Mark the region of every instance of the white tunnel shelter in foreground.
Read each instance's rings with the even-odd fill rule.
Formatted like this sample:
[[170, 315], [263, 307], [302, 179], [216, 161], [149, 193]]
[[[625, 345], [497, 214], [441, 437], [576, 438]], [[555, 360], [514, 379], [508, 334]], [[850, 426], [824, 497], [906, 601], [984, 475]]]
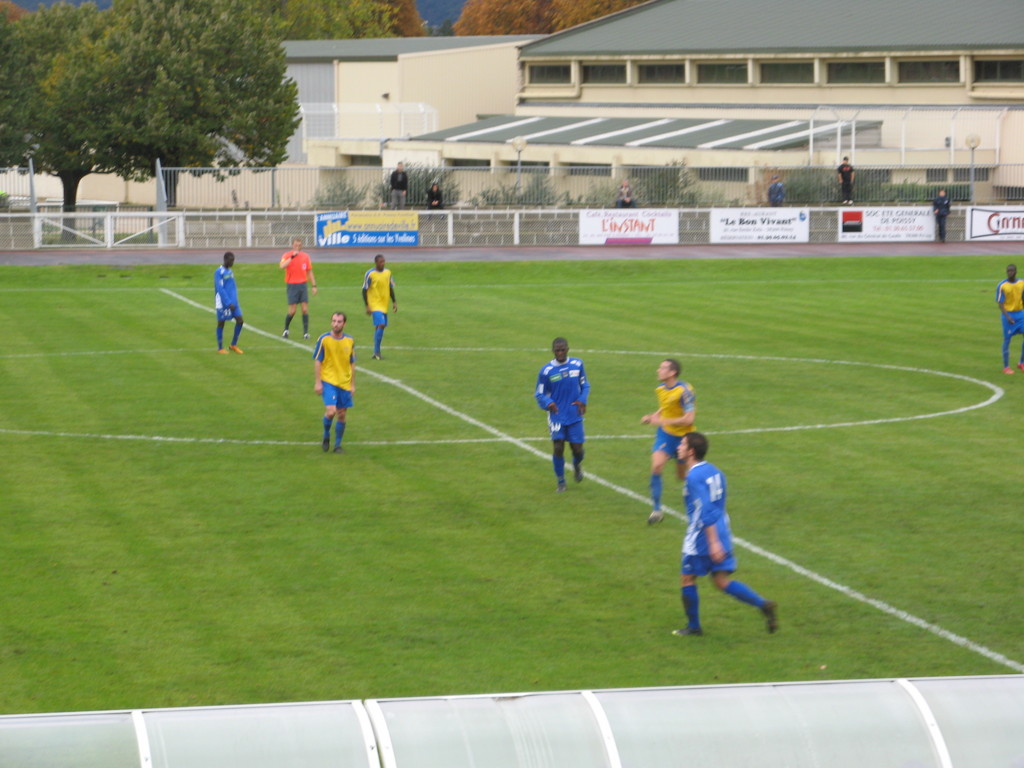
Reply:
[[21, 768], [576, 768], [682, 768], [686, 766], [820, 768], [1024, 768], [1024, 675], [603, 690], [56, 714], [0, 716], [0, 765]]

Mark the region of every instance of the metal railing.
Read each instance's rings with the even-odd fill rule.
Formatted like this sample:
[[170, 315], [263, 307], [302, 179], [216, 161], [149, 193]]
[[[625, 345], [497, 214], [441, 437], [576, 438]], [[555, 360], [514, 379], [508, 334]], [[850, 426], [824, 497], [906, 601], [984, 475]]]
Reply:
[[[767, 204], [770, 179], [777, 174], [785, 187], [785, 205], [826, 206], [842, 202], [836, 168], [819, 166], [695, 167], [683, 165], [633, 167], [525, 165], [434, 167], [409, 164], [408, 208], [425, 208], [427, 189], [435, 182], [441, 187], [446, 209], [597, 208], [614, 206], [619, 182], [628, 177], [639, 207], [673, 207], [751, 206]], [[356, 167], [202, 168], [160, 168], [148, 200], [92, 200], [77, 210], [165, 209], [181, 211], [364, 210], [384, 208], [390, 198], [388, 182], [391, 168], [364, 166]], [[942, 187], [955, 203], [1001, 204], [1024, 200], [1024, 164], [930, 165], [856, 166], [854, 201], [860, 204], [912, 204], [929, 202]], [[0, 169], [0, 211], [20, 212], [61, 208], [60, 189], [49, 176], [34, 176], [25, 169]], [[32, 179], [45, 192], [37, 197], [32, 188]]]
[[[0, 213], [0, 250], [28, 250], [44, 248], [108, 249], [175, 248], [222, 250], [250, 248], [283, 249], [297, 236], [317, 249], [315, 210], [296, 211], [80, 213]], [[417, 233], [420, 247], [444, 247], [579, 246], [581, 235], [580, 210], [547, 208], [491, 210], [463, 209], [418, 213]], [[713, 211], [709, 208], [676, 208], [679, 244], [698, 245], [713, 243]], [[837, 243], [841, 238], [838, 221], [846, 206], [809, 208], [808, 241], [812, 243]], [[954, 207], [947, 221], [947, 238], [950, 242], [965, 239], [967, 207]]]

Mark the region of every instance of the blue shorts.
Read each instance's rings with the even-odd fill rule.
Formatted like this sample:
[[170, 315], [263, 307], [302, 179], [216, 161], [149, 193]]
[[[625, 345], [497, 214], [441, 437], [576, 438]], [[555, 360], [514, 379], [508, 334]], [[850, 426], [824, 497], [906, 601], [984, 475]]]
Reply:
[[549, 429], [552, 441], [564, 440], [572, 444], [581, 444], [585, 442], [584, 426], [584, 422], [581, 420], [569, 425], [561, 424], [551, 418], [557, 414], [550, 414], [548, 420]]
[[347, 409], [353, 407], [353, 399], [351, 391], [323, 381], [322, 384], [322, 397], [325, 406], [333, 406], [337, 409]]
[[682, 436], [671, 435], [665, 432], [659, 425], [652, 448], [652, 453], [661, 451], [667, 454], [672, 458], [678, 460], [677, 452], [681, 442]]
[[217, 321], [220, 322], [225, 322], [234, 318], [242, 319], [242, 312], [240, 306], [237, 306], [233, 309], [226, 307], [216, 309]]
[[386, 326], [388, 325], [388, 315], [386, 312], [376, 311], [372, 311], [372, 322], [375, 327]]
[[1005, 315], [1002, 318], [1004, 337], [1008, 338], [1018, 334], [1024, 334], [1024, 311], [1014, 311], [1008, 313], [1015, 321], [1013, 324], [1009, 323]]
[[725, 572], [731, 574], [735, 572], [736, 568], [735, 557], [730, 553], [721, 563], [714, 563], [709, 555], [682, 555], [681, 574], [686, 575], [691, 575], [696, 577], [705, 576], [715, 572]]

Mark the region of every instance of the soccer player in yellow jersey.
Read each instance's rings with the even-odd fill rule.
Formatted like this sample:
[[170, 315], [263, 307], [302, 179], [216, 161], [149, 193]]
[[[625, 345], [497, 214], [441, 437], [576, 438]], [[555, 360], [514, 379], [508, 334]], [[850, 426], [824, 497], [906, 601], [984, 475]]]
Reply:
[[665, 359], [659, 366], [657, 373], [659, 384], [655, 391], [659, 406], [658, 410], [642, 417], [641, 422], [658, 426], [652, 450], [651, 463], [650, 490], [653, 508], [648, 518], [648, 524], [656, 524], [664, 518], [661, 509], [662, 483], [662, 470], [670, 459], [677, 461], [677, 475], [680, 480], [685, 479], [685, 469], [676, 456], [683, 436], [693, 431], [696, 413], [695, 393], [689, 384], [679, 379], [681, 367], [676, 359]]
[[398, 311], [394, 288], [394, 281], [390, 269], [385, 269], [385, 257], [379, 253], [374, 260], [374, 267], [366, 272], [362, 288], [362, 295], [366, 309], [366, 314], [371, 315], [375, 330], [373, 359], [381, 360], [381, 344], [388, 321], [388, 306], [390, 297], [394, 313]]
[[[1003, 338], [1002, 353], [1005, 374], [1013, 374], [1014, 370], [1009, 363], [1009, 352], [1010, 342], [1013, 336], [1019, 334], [1024, 335], [1024, 281], [1016, 280], [1017, 267], [1013, 264], [1009, 264], [1006, 269], [1007, 278], [999, 283], [996, 290], [996, 299], [1002, 315]], [[1021, 357], [1016, 367], [1024, 371], [1024, 346], [1022, 346]]]
[[348, 317], [342, 311], [332, 314], [331, 331], [320, 336], [316, 343], [313, 355], [315, 380], [314, 391], [323, 398], [325, 409], [323, 420], [323, 436], [322, 447], [324, 452], [330, 451], [330, 430], [332, 421], [336, 419], [334, 453], [344, 453], [341, 444], [345, 430], [347, 410], [353, 406], [353, 397], [355, 390], [355, 367], [356, 360], [353, 338], [343, 332]]

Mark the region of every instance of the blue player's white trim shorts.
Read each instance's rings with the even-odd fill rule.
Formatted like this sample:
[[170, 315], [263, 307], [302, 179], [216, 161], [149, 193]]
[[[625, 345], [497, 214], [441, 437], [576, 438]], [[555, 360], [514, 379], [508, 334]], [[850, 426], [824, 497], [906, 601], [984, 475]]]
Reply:
[[353, 399], [351, 391], [346, 389], [341, 388], [323, 380], [322, 385], [323, 389], [322, 394], [323, 401], [325, 406], [333, 406], [337, 409], [347, 409], [353, 407]]
[[376, 311], [372, 311], [372, 322], [375, 327], [386, 326], [388, 325], [388, 315], [386, 312]]
[[216, 308], [216, 313], [218, 322], [225, 322], [233, 318], [242, 318], [242, 312], [240, 306], [237, 306], [233, 309], [226, 307], [220, 307]]
[[584, 426], [584, 422], [581, 420], [569, 425], [565, 425], [555, 421], [549, 415], [548, 422], [549, 429], [552, 441], [559, 440], [567, 441], [573, 444], [581, 444], [585, 441]]
[[670, 435], [659, 426], [657, 430], [651, 452], [663, 451], [671, 457], [677, 460], [677, 452], [683, 436]]
[[736, 569], [736, 561], [734, 556], [730, 553], [721, 563], [714, 563], [710, 556], [702, 555], [683, 555], [681, 565], [681, 574], [699, 577], [708, 575], [714, 572], [734, 573]]
[[1002, 322], [1004, 337], [1008, 338], [1018, 334], [1024, 334], [1024, 311], [1013, 311], [1008, 313], [1014, 320], [1013, 324], [1009, 323], [1005, 315], [1002, 318]]

